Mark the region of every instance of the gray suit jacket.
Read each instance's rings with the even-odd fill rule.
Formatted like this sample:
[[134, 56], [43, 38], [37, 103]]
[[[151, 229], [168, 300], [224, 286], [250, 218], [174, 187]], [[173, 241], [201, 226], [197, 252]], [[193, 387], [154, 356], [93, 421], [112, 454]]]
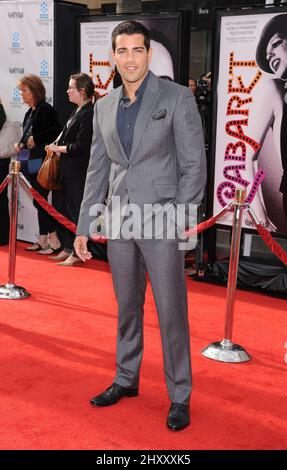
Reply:
[[77, 234], [89, 236], [95, 231], [91, 226], [96, 214], [94, 209], [98, 203], [109, 205], [112, 197], [119, 196], [122, 207], [128, 202], [136, 204], [142, 209], [144, 204], [160, 204], [164, 206], [169, 202], [199, 204], [202, 200], [206, 179], [206, 160], [201, 121], [193, 95], [188, 88], [166, 80], [161, 79], [150, 73], [150, 75], [136, 122], [130, 159], [129, 161], [120, 142], [117, 130], [117, 112], [122, 91], [120, 87], [114, 90], [110, 94], [96, 102], [93, 122], [94, 130], [84, 195], [80, 213]]

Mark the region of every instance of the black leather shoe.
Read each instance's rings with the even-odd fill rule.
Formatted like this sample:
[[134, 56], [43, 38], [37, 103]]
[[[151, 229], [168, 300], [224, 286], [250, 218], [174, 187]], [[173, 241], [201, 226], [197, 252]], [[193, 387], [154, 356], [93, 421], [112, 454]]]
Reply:
[[190, 423], [189, 405], [174, 403], [172, 403], [169, 412], [167, 422], [167, 427], [173, 431], [178, 431], [183, 429], [187, 427]]
[[138, 389], [129, 389], [122, 386], [118, 384], [114, 383], [107, 390], [101, 394], [95, 397], [90, 400], [91, 405], [96, 406], [109, 406], [114, 404], [118, 402], [121, 398], [126, 397], [133, 397], [138, 396]]

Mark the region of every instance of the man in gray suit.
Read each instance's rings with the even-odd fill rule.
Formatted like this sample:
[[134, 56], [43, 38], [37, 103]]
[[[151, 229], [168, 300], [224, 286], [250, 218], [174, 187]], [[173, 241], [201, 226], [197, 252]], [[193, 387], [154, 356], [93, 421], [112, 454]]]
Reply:
[[[186, 210], [192, 204], [198, 205], [202, 200], [206, 177], [206, 161], [201, 123], [193, 95], [188, 88], [157, 77], [147, 70], [151, 55], [149, 32], [142, 24], [135, 21], [126, 21], [115, 28], [112, 34], [112, 43], [114, 60], [124, 84], [96, 103], [94, 115], [94, 131], [90, 161], [75, 243], [76, 254], [84, 261], [92, 256], [87, 250], [87, 240], [94, 230], [95, 206], [103, 204], [112, 208], [113, 199], [120, 202], [108, 212], [112, 222], [108, 236], [108, 255], [118, 307], [117, 368], [114, 383], [105, 391], [91, 400], [93, 406], [107, 406], [117, 403], [121, 398], [137, 396], [143, 347], [143, 309], [146, 284], [146, 269], [149, 275], [158, 313], [163, 349], [165, 378], [171, 403], [167, 421], [168, 428], [175, 431], [183, 429], [189, 425], [189, 401], [192, 388], [187, 298], [184, 269], [184, 251], [179, 250], [179, 238], [168, 236], [169, 228], [149, 231], [156, 214], [168, 213], [180, 204]], [[120, 208], [122, 217], [117, 217], [116, 212]], [[127, 222], [129, 229], [133, 224], [133, 231], [126, 230]]]

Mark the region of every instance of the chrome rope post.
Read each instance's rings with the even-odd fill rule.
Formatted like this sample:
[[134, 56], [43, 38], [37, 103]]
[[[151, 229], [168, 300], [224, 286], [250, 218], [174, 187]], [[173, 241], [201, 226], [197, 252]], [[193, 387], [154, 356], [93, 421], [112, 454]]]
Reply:
[[21, 166], [21, 161], [13, 160], [10, 165], [11, 190], [10, 213], [10, 225], [9, 248], [8, 282], [4, 285], [0, 285], [0, 299], [21, 299], [26, 297], [30, 295], [23, 287], [15, 285], [15, 277], [16, 255], [17, 224], [18, 208], [19, 180], [19, 173]]
[[232, 237], [230, 252], [230, 256], [227, 291], [226, 308], [226, 317], [223, 341], [212, 343], [201, 352], [204, 356], [221, 362], [236, 363], [245, 362], [251, 359], [251, 358], [245, 350], [244, 348], [237, 344], [232, 344], [232, 337], [234, 313], [238, 268], [240, 245], [241, 232], [243, 211], [245, 207], [246, 190], [240, 189], [236, 189], [235, 196]]

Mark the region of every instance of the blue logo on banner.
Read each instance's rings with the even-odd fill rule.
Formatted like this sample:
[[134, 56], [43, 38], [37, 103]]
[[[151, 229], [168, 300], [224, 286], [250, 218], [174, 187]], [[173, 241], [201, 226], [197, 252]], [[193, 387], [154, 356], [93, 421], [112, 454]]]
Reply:
[[47, 20], [48, 18], [48, 4], [46, 2], [42, 2], [40, 5], [40, 19], [42, 19], [43, 21], [43, 19]]
[[47, 60], [42, 60], [40, 66], [40, 76], [43, 77], [47, 77], [48, 75], [48, 64]]
[[19, 32], [14, 32], [12, 35], [12, 48], [16, 49], [20, 48], [20, 36]]
[[12, 94], [12, 102], [17, 103], [19, 103], [21, 100], [21, 96], [20, 91], [16, 86], [14, 89], [13, 87]]

